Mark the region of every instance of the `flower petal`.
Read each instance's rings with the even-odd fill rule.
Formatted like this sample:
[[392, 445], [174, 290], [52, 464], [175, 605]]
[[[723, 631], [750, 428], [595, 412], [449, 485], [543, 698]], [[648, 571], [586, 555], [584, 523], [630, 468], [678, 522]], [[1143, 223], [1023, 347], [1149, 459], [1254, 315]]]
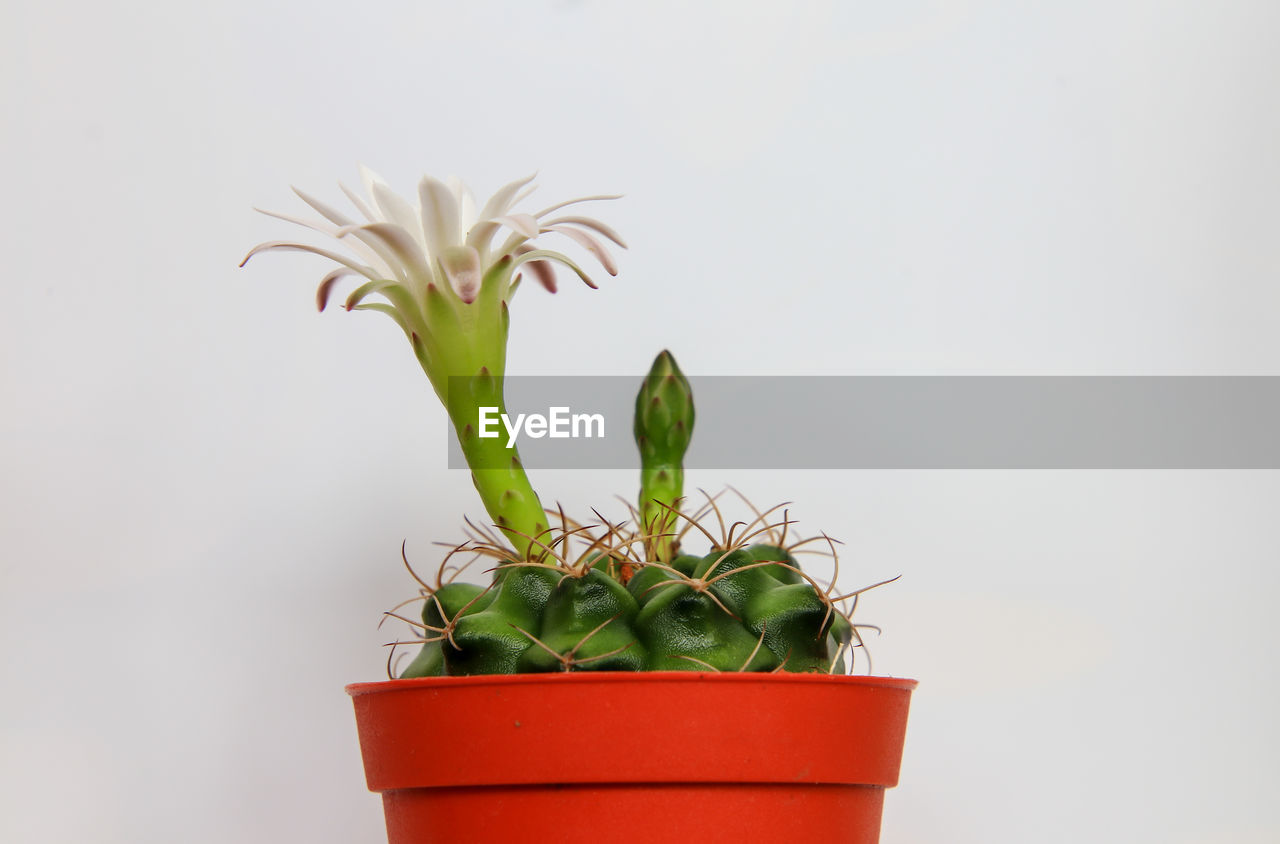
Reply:
[[469, 187], [459, 178], [451, 175], [446, 181], [447, 186], [456, 199], [459, 212], [459, 229], [465, 237], [466, 230], [476, 221], [476, 206], [474, 197]]
[[[339, 227], [288, 215], [263, 209], [255, 208], [259, 213], [290, 222], [335, 238], [341, 238]], [[380, 274], [384, 275], [390, 273], [390, 269], [386, 265], [384, 259], [379, 254], [364, 243], [356, 242], [347, 244], [360, 260], [372, 267]]]
[[539, 223], [532, 215], [520, 213], [495, 217], [493, 221], [504, 225], [513, 231], [529, 239], [536, 238], [539, 233]]
[[338, 226], [351, 225], [353, 221], [340, 212], [324, 203], [310, 196], [295, 186], [291, 186], [295, 194], [330, 222]]
[[362, 183], [365, 189], [366, 195], [373, 198], [373, 188], [375, 184], [381, 184], [386, 185], [385, 181], [376, 173], [373, 170], [362, 163], [358, 165]]
[[[366, 262], [376, 270], [378, 279], [394, 279], [407, 282], [407, 276], [403, 268], [403, 263], [396, 254], [384, 240], [366, 231], [359, 224], [338, 229], [334, 236], [342, 240], [353, 252], [362, 251], [370, 253], [372, 257]], [[384, 223], [373, 223], [368, 225], [388, 225]], [[345, 239], [351, 236], [350, 240]]]
[[546, 290], [551, 293], [557, 292], [557, 282], [554, 268], [554, 264], [548, 261], [532, 261], [526, 266]]
[[[535, 277], [540, 284], [550, 293], [556, 293], [558, 289], [554, 266], [551, 262], [543, 260], [529, 261], [526, 267]], [[517, 254], [533, 251], [533, 247], [527, 245], [517, 250]]]
[[586, 232], [568, 225], [548, 226], [545, 230], [552, 231], [565, 235], [589, 251], [611, 276], [617, 276], [617, 266], [608, 250], [594, 237]]
[[500, 228], [501, 224], [491, 219], [479, 221], [473, 225], [467, 234], [464, 244], [481, 250], [487, 250], [492, 237]]
[[399, 226], [407, 232], [412, 232], [417, 230], [419, 224], [417, 212], [408, 202], [384, 184], [379, 182], [374, 182], [371, 189], [373, 198], [382, 216], [381, 221], [392, 223]]
[[394, 320], [406, 334], [411, 334], [411, 331], [400, 312], [393, 306], [389, 304], [381, 302], [359, 303], [348, 310], [366, 310], [377, 311], [386, 314]]
[[421, 206], [421, 225], [430, 256], [437, 258], [442, 258], [446, 250], [461, 243], [459, 228], [459, 210], [456, 198], [445, 184], [429, 176], [424, 176], [419, 184], [419, 195]]
[[536, 172], [526, 177], [509, 183], [501, 188], [488, 199], [477, 217], [481, 221], [488, 220], [505, 214], [514, 206], [517, 193], [536, 178]]
[[432, 274], [420, 245], [409, 233], [399, 226], [391, 223], [380, 222], [346, 227], [338, 230], [338, 237], [353, 235], [366, 243], [384, 258], [401, 281], [408, 281], [412, 278], [424, 283], [432, 281]]
[[595, 218], [570, 215], [546, 221], [541, 225], [548, 227], [565, 224], [577, 225], [592, 229], [607, 238], [621, 248], [627, 248], [626, 244], [615, 230]]
[[440, 265], [452, 288], [464, 302], [469, 304], [475, 301], [481, 287], [482, 269], [479, 253], [473, 246], [451, 246], [444, 250], [439, 259]]
[[540, 218], [552, 212], [571, 205], [591, 201], [601, 201], [612, 200], [622, 198], [621, 194], [615, 195], [595, 195], [568, 200], [548, 207], [534, 214], [535, 217]]
[[564, 254], [550, 250], [535, 249], [517, 256], [513, 260], [511, 266], [512, 271], [521, 264], [536, 261], [553, 261], [569, 268], [589, 287], [593, 289], [599, 288], [581, 268]]
[[289, 251], [301, 251], [319, 255], [342, 265], [372, 280], [377, 280], [381, 277], [367, 266], [361, 265], [340, 254], [308, 245], [290, 242], [277, 241], [263, 243], [256, 246], [247, 254], [240, 264], [241, 268], [255, 255], [261, 252], [278, 250]]
[[338, 227], [323, 222], [311, 220], [282, 213], [259, 208], [255, 206], [253, 210], [270, 217], [283, 220], [333, 237]]
[[326, 307], [333, 287], [336, 282], [345, 276], [356, 274], [347, 267], [340, 267], [331, 271], [323, 277], [317, 290], [316, 299], [318, 310], [323, 312]]
[[344, 308], [348, 311], [355, 309], [367, 296], [384, 291], [392, 287], [401, 286], [397, 281], [382, 279], [365, 283], [350, 293], [344, 304]]
[[522, 201], [534, 193], [538, 187], [536, 184], [531, 184], [519, 193], [511, 202], [509, 208], [512, 208], [519, 205]]
[[340, 181], [339, 186], [342, 191], [365, 218], [367, 222], [377, 222], [379, 219], [372, 211], [366, 202], [356, 193]]

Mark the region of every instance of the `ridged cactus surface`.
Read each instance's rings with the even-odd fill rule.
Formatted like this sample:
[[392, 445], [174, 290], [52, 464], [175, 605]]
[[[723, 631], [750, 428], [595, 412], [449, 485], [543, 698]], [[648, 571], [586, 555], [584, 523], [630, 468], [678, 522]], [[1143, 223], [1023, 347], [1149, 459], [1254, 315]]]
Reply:
[[[846, 599], [804, 574], [777, 536], [785, 521], [755, 529], [777, 542], [735, 542], [732, 535], [702, 556], [679, 554], [668, 563], [643, 560], [644, 536], [607, 523], [600, 529], [568, 523], [548, 534], [545, 557], [533, 563], [504, 551], [493, 532], [461, 544], [457, 550], [494, 563], [492, 581], [486, 586], [443, 580], [423, 587], [421, 624], [414, 622], [422, 649], [399, 677], [529, 673], [578, 670], [628, 671], [647, 670], [845, 672], [844, 655], [862, 642], [850, 619]], [[573, 560], [567, 547], [575, 541], [587, 547]], [[750, 526], [735, 523], [745, 537]]]

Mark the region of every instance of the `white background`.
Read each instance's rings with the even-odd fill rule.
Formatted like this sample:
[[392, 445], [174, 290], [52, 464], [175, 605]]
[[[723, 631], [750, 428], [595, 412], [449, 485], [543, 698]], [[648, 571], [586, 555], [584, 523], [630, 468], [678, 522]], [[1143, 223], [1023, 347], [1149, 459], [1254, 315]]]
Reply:
[[[594, 293], [568, 280], [554, 298], [530, 286], [514, 302], [512, 373], [640, 374], [663, 346], [697, 374], [1280, 374], [1280, 108], [1280, 7], [1265, 0], [899, 3], [284, 3], [6, 3], [0, 49], [3, 132], [0, 507], [0, 840], [19, 842], [377, 842], [381, 805], [365, 789], [345, 683], [383, 677], [379, 613], [413, 591], [397, 560], [401, 539], [424, 567], [477, 503], [465, 472], [445, 470], [444, 417], [399, 332], [379, 314], [315, 313], [311, 298], [325, 262], [304, 255], [267, 255], [236, 269], [250, 245], [302, 232], [249, 209], [301, 210], [290, 183], [336, 203], [362, 161], [407, 193], [422, 172], [462, 175], [481, 194], [538, 169], [541, 203], [606, 190], [628, 195], [599, 211], [630, 240], [621, 275]], [[873, 645], [877, 672], [919, 678], [900, 787], [887, 797], [886, 844], [1101, 841], [1258, 844], [1280, 840], [1275, 609], [1280, 580], [1276, 472], [830, 472], [690, 477], [696, 487], [733, 482], [762, 503], [788, 499], [810, 533], [823, 529], [846, 541], [843, 583], [852, 587], [902, 573], [859, 608], [886, 631]], [[551, 472], [535, 478], [545, 498], [579, 510], [635, 489], [632, 474]]]

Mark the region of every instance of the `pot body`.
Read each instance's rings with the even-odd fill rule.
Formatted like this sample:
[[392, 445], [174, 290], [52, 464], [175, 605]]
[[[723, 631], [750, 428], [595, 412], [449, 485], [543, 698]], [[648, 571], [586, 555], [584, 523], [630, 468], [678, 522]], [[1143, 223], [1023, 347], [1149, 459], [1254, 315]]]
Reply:
[[658, 672], [582, 673], [428, 678], [351, 685], [369, 789], [382, 793], [390, 844], [440, 842], [593, 842], [717, 841], [796, 842], [812, 836], [855, 844], [877, 843], [884, 789], [897, 784], [910, 694], [916, 682], [902, 679], [796, 674]]

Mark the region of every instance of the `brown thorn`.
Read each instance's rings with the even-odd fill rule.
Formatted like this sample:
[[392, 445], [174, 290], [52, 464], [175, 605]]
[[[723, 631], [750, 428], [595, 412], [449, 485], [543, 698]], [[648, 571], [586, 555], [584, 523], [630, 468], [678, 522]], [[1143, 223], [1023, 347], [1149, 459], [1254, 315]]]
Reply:
[[698, 591], [706, 595], [724, 611], [727, 615], [736, 620], [742, 620], [735, 613], [728, 609], [726, 605], [721, 601], [715, 593], [704, 588], [704, 589]]
[[559, 660], [563, 660], [563, 656], [535, 636], [514, 623], [508, 622], [509, 626], [521, 633], [531, 640], [532, 643], [537, 645], [550, 654]]
[[744, 535], [739, 541], [741, 545], [745, 546], [747, 542], [763, 533], [770, 533], [776, 528], [780, 526], [785, 527], [788, 523], [784, 521], [764, 525], [758, 528], [754, 532], [748, 533], [744, 533]]
[[[466, 562], [459, 566], [447, 566], [448, 561], [452, 555], [447, 556], [442, 562], [437, 572], [437, 581], [441, 587], [448, 583], [452, 583], [478, 560], [487, 554], [473, 547], [469, 549], [474, 552]], [[452, 569], [452, 573], [446, 575]]]
[[[651, 592], [665, 586], [680, 585], [690, 586], [692, 590], [691, 579], [685, 578], [685, 580], [667, 580], [656, 583], [644, 590], [639, 597], [643, 597], [647, 595]], [[685, 577], [683, 573], [680, 577]]]
[[827, 673], [830, 674], [834, 673], [835, 667], [839, 663], [844, 651], [845, 647], [844, 643], [838, 643], [837, 646], [835, 655], [828, 668]]
[[[725, 605], [714, 592], [709, 591], [710, 581], [699, 578], [693, 578], [666, 564], [653, 562], [645, 564], [676, 574], [679, 579], [663, 581], [648, 588], [642, 593], [640, 598], [660, 587], [674, 585], [686, 585], [693, 591], [707, 596], [728, 615], [736, 620], [741, 619]], [[735, 572], [742, 569], [734, 569], [727, 573]], [[707, 571], [714, 571], [714, 565]], [[772, 565], [776, 563], [764, 563]]]
[[[795, 554], [799, 548], [810, 543], [823, 541], [824, 535], [809, 537], [803, 540], [799, 540], [788, 547], [784, 545], [784, 550], [791, 554]], [[829, 553], [824, 551], [818, 552], [809, 550], [802, 553], [819, 553], [824, 554]], [[836, 540], [826, 537], [830, 541], [842, 544], [839, 540]]]
[[[691, 522], [699, 522], [711, 512], [711, 507], [703, 503], [692, 513]], [[690, 529], [691, 525], [687, 523], [684, 528], [677, 534], [677, 540], [682, 541], [684, 537]], [[683, 498], [679, 500], [682, 503], [685, 499]]]
[[573, 665], [584, 665], [588, 663], [604, 659], [627, 650], [637, 643], [634, 640], [622, 646], [606, 653], [582, 659], [575, 659]]
[[556, 506], [561, 520], [561, 526], [562, 534], [567, 536], [569, 533], [567, 518], [561, 503], [557, 502]]
[[[398, 610], [416, 601], [425, 601], [433, 593], [429, 591], [424, 591], [423, 593], [415, 597], [403, 600], [392, 608], [392, 612]], [[385, 621], [386, 614], [384, 614], [383, 620], [379, 622], [379, 628], [381, 627], [382, 621]]]
[[871, 590], [894, 582], [900, 579], [903, 575], [898, 575], [892, 578], [878, 582], [846, 594], [835, 597], [833, 600], [840, 601], [851, 598], [855, 598], [860, 595]]
[[393, 662], [396, 652], [394, 644], [389, 652], [386, 665], [386, 670], [389, 681], [397, 678], [394, 672]]
[[556, 509], [544, 508], [544, 512], [549, 516], [559, 515], [561, 519], [563, 528], [567, 529], [567, 525], [571, 525], [576, 528], [582, 524], [567, 516], [561, 504], [557, 501]]
[[572, 573], [573, 570], [562, 565], [542, 562], [532, 562], [530, 561], [518, 562], [513, 561], [496, 566], [488, 571], [493, 572], [517, 568], [538, 568], [561, 572], [568, 572]]
[[745, 543], [739, 541], [735, 544], [734, 537], [734, 531], [740, 526], [744, 528], [744, 535], [745, 533], [746, 523], [742, 521], [736, 521], [730, 526], [725, 543], [726, 548], [735, 548], [745, 547]]
[[667, 658], [683, 659], [700, 665], [717, 674], [723, 673], [721, 670], [710, 664], [704, 661], [691, 656], [680, 654], [669, 654]]
[[602, 630], [608, 625], [622, 616], [625, 612], [620, 612], [607, 619], [589, 632], [569, 651], [569, 655], [576, 656], [577, 650], [587, 641]]
[[629, 513], [629, 518], [637, 524], [640, 524], [640, 514], [636, 507], [627, 499], [619, 495], [613, 496], [626, 507]]
[[392, 642], [383, 643], [383, 647], [394, 647], [402, 645], [412, 645], [429, 644], [437, 641], [441, 641], [441, 637], [426, 638], [403, 640], [399, 640]]
[[[550, 547], [538, 538], [530, 536], [513, 528], [507, 528], [511, 533], [529, 540], [532, 545], [536, 545], [543, 549], [547, 554], [539, 555], [543, 557], [550, 555], [566, 567], [570, 567], [566, 560], [559, 555]], [[547, 533], [547, 530], [539, 533], [539, 537]], [[526, 561], [533, 562], [526, 554]]]
[[[711, 579], [704, 581], [708, 587], [725, 577], [753, 569], [769, 566], [780, 565], [787, 566], [787, 564], [777, 561], [759, 561], [728, 570], [715, 575]], [[713, 571], [720, 561], [719, 560], [707, 571]]]
[[[464, 521], [473, 532], [475, 536], [482, 540], [491, 547], [502, 549], [506, 547], [502, 538], [497, 534], [485, 527], [479, 526], [468, 517], [464, 516]], [[514, 555], [514, 551], [507, 552]]]
[[[726, 487], [740, 498], [752, 511], [755, 515], [755, 519], [748, 523], [744, 531], [744, 534], [749, 531], [758, 524], [765, 523], [769, 515], [781, 508], [786, 506], [792, 502], [783, 502], [772, 507], [762, 512], [753, 504], [740, 492], [731, 486]], [[784, 512], [784, 526], [787, 517]], [[774, 538], [771, 533], [770, 538]]]
[[[725, 531], [724, 515], [716, 503], [716, 499], [723, 495], [723, 490], [714, 497], [710, 496], [704, 489], [699, 488], [699, 490], [707, 500], [707, 503], [715, 514], [720, 530], [722, 542], [726, 545], [728, 544], [728, 538]], [[713, 545], [717, 544], [713, 540]]]
[[[669, 505], [655, 499], [655, 503], [664, 509], [669, 511], [674, 515], [687, 521], [689, 525], [699, 530], [706, 537], [713, 547], [717, 545], [716, 540], [699, 523], [689, 516]], [[677, 540], [682, 539], [684, 534], [683, 531], [676, 533]]]
[[826, 593], [830, 598], [830, 592], [834, 590], [839, 579], [840, 569], [840, 559], [835, 547], [835, 541], [825, 533], [821, 534], [830, 548], [832, 557], [832, 569], [830, 586]]
[[451, 550], [445, 555], [437, 569], [436, 580], [436, 589], [443, 588], [444, 583], [443, 578], [443, 574], [450, 560], [457, 554], [465, 550], [474, 550], [471, 544], [471, 540], [467, 540], [462, 543], [452, 546]]
[[762, 621], [762, 628], [760, 637], [751, 653], [741, 667], [738, 672], [745, 672], [758, 653], [764, 642], [767, 631], [767, 620]]
[[412, 566], [407, 559], [407, 538], [402, 541], [401, 557], [405, 567], [413, 579], [424, 589], [430, 591], [431, 587], [426, 583], [417, 575]]
[[413, 627], [425, 630], [434, 630], [436, 629], [422, 622], [412, 620], [391, 611], [388, 611], [383, 613], [383, 620], [389, 617], [399, 620]]

